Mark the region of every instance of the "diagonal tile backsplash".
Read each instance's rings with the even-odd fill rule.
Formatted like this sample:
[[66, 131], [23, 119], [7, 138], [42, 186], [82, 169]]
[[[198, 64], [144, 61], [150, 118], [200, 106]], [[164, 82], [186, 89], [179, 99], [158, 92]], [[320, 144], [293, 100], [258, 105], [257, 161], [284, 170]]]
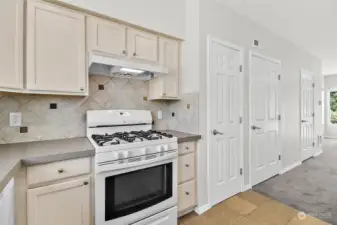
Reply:
[[[85, 136], [85, 131], [86, 123], [85, 116], [87, 110], [116, 109], [144, 109], [152, 112], [155, 123], [155, 129], [173, 129], [190, 132], [198, 132], [198, 94], [187, 94], [182, 96], [182, 100], [176, 102], [154, 101], [148, 101], [143, 98], [148, 96], [148, 82], [135, 80], [123, 79], [118, 79], [102, 76], [90, 76], [89, 87], [90, 91], [90, 95], [86, 97], [59, 96], [45, 95], [31, 95], [0, 93], [0, 144], [21, 142], [79, 137]], [[22, 126], [28, 128], [28, 133], [20, 133], [20, 127], [9, 127], [9, 112], [22, 112]], [[164, 120], [158, 120], [156, 116], [158, 110], [164, 111]], [[51, 109], [50, 104], [56, 103], [57, 109]], [[189, 103], [189, 109], [186, 108]], [[174, 117], [171, 115], [174, 111]]]

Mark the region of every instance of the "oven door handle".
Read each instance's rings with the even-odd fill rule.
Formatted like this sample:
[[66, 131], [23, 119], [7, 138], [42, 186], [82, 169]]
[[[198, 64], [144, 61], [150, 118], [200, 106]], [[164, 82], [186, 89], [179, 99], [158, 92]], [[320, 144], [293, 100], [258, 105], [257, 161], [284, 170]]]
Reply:
[[158, 225], [163, 224], [163, 222], [168, 220], [169, 218], [169, 217], [167, 214], [166, 216], [154, 221], [154, 222], [147, 224], [150, 225]]

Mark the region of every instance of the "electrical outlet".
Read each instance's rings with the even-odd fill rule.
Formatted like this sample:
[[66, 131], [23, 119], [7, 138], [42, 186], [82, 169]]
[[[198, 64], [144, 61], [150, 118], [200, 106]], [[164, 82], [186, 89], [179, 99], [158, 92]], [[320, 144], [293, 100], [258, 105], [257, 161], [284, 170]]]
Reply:
[[21, 126], [22, 114], [19, 112], [11, 112], [10, 115], [10, 124], [8, 124], [12, 127], [19, 127]]

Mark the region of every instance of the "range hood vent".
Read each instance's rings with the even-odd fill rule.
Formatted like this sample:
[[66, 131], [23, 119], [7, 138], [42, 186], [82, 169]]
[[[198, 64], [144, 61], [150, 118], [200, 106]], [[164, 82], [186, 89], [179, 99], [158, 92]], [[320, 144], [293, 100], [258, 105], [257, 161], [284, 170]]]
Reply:
[[100, 75], [116, 77], [120, 78], [124, 78], [144, 80], [150, 80], [156, 77], [164, 75], [168, 73], [168, 69], [160, 66], [159, 65], [155, 65], [137, 62], [129, 60], [117, 59], [104, 56], [94, 55], [91, 56], [91, 62], [89, 70], [89, 75]]

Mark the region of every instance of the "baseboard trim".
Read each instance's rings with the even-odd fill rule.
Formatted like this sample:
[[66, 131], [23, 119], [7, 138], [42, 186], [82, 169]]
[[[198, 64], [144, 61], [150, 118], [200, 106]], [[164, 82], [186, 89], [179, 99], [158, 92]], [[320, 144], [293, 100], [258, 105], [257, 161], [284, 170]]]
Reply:
[[249, 185], [247, 185], [242, 188], [242, 192], [248, 191], [248, 190], [252, 189], [252, 187], [249, 183]]
[[194, 210], [198, 215], [200, 215], [204, 213], [210, 209], [211, 209], [211, 206], [209, 204], [205, 204], [205, 205], [198, 207]]
[[287, 167], [281, 170], [279, 174], [281, 174], [281, 175], [297, 167], [301, 165], [302, 163], [303, 162], [299, 161], [295, 163], [294, 164]]
[[315, 153], [314, 156], [315, 157], [317, 157], [323, 153], [323, 152], [322, 148], [320, 151]]

